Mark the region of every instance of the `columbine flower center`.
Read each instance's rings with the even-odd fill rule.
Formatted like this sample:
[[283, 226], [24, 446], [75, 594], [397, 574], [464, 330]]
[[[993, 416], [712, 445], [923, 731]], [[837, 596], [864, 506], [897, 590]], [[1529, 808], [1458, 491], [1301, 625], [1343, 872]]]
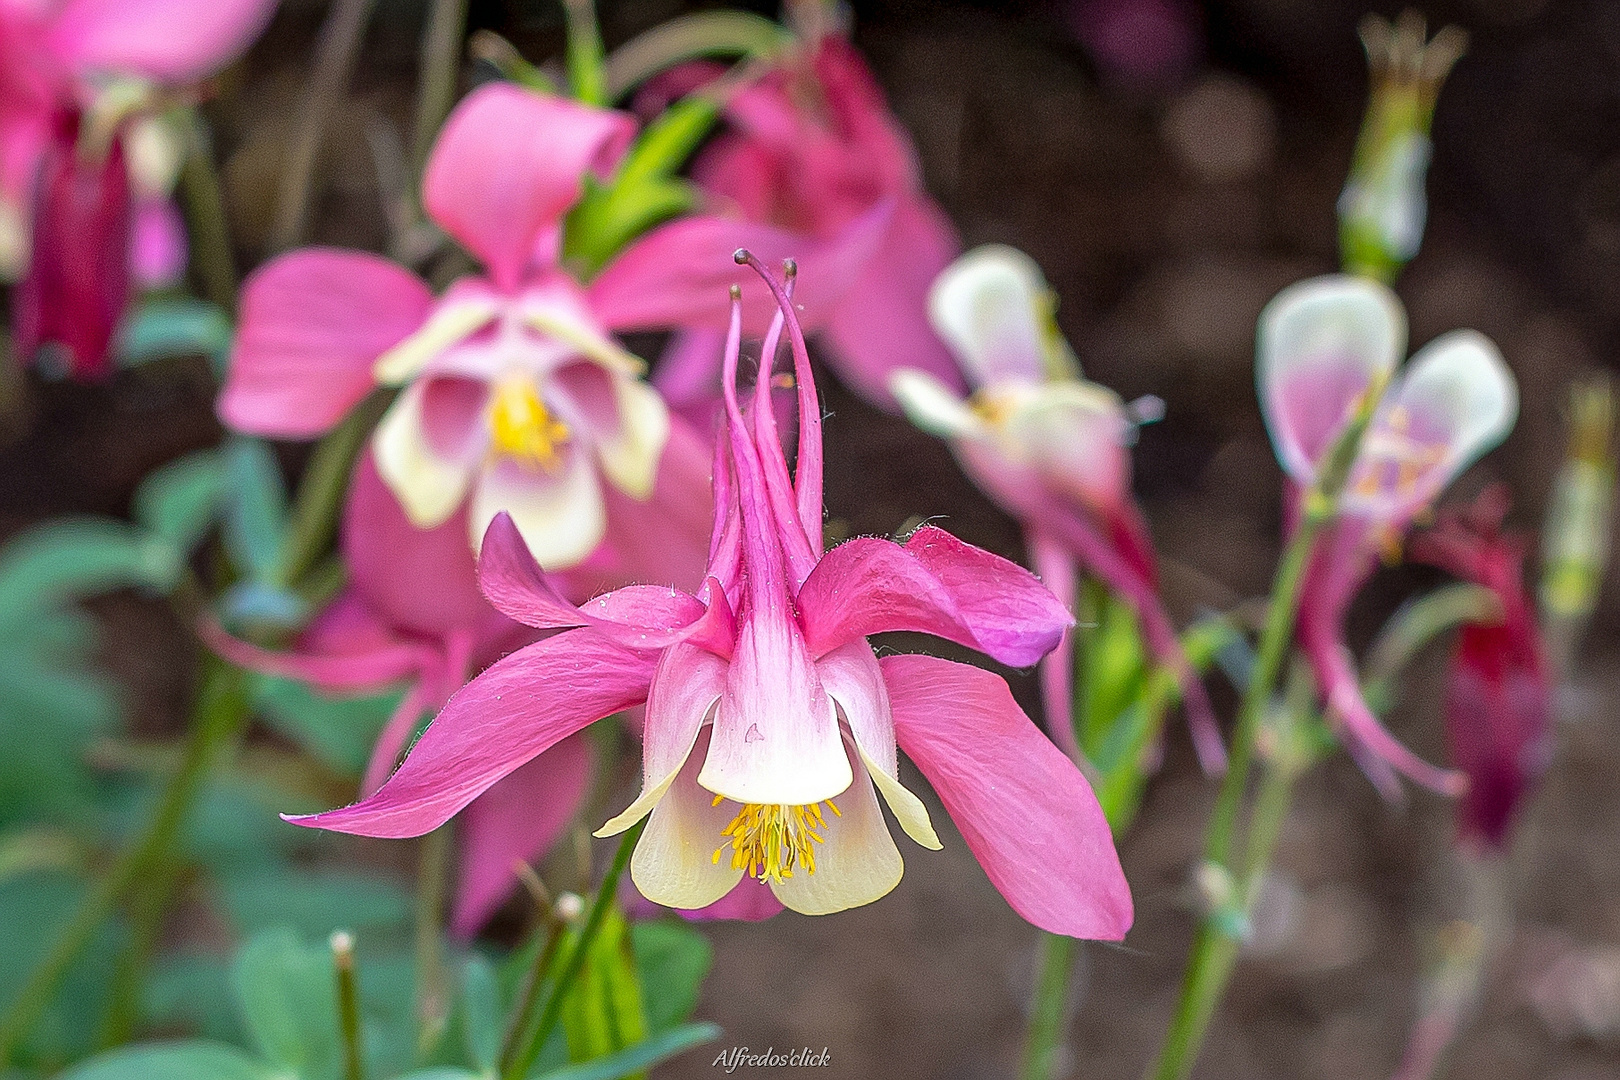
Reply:
[[1373, 496], [1387, 489], [1401, 495], [1409, 492], [1423, 473], [1445, 457], [1445, 447], [1426, 443], [1407, 434], [1412, 420], [1404, 408], [1391, 409], [1385, 425], [1368, 432], [1364, 438], [1362, 455], [1372, 465], [1358, 485], [1358, 495]]
[[[802, 866], [807, 874], [815, 873], [814, 844], [825, 841], [819, 830], [827, 828], [819, 803], [804, 805], [744, 804], [721, 836], [730, 838], [715, 850], [712, 861], [718, 864], [726, 847], [732, 848], [732, 869], [744, 869], [762, 882], [780, 882], [793, 876], [794, 868]], [[835, 817], [842, 815], [831, 799], [824, 802]], [[724, 796], [716, 796], [712, 804], [718, 806]]]
[[567, 424], [553, 418], [540, 398], [531, 379], [525, 378], [502, 380], [495, 388], [489, 419], [494, 451], [529, 465], [551, 469], [556, 467], [559, 447], [571, 437]]

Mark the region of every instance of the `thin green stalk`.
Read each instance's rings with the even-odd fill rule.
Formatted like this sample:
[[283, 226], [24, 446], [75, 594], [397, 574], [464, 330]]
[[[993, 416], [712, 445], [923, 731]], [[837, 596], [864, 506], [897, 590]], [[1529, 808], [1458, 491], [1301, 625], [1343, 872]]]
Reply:
[[557, 915], [553, 908], [546, 907], [544, 923], [547, 937], [524, 981], [519, 1000], [504, 1034], [497, 1060], [502, 1070], [508, 1066], [516, 1053], [521, 1024], [538, 1009], [538, 999], [551, 970], [568, 924]]
[[562, 0], [567, 26], [567, 70], [570, 90], [574, 98], [586, 104], [600, 106], [609, 104], [605, 67], [605, 52], [600, 34], [594, 0]]
[[183, 875], [184, 861], [171, 852], [151, 879], [140, 884], [130, 909], [131, 929], [130, 939], [119, 956], [112, 976], [108, 1007], [97, 1037], [97, 1048], [110, 1049], [130, 1040], [139, 1018], [142, 979], [154, 953], [165, 916]]
[[447, 824], [426, 835], [421, 842], [416, 907], [415, 952], [417, 982], [418, 1056], [426, 1057], [442, 1036], [448, 1024], [449, 1004], [449, 983], [445, 968], [441, 941], [446, 879], [450, 850], [450, 828]]
[[433, 143], [454, 101], [460, 70], [463, 37], [467, 18], [467, 0], [432, 0], [421, 42], [418, 89], [411, 159], [412, 188], [421, 176]]
[[354, 939], [347, 931], [339, 931], [332, 934], [329, 940], [333, 957], [336, 981], [339, 1024], [343, 1047], [344, 1080], [364, 1080], [357, 982], [355, 968]]
[[1076, 939], [1046, 932], [1042, 937], [1041, 962], [1020, 1076], [1021, 1080], [1048, 1080], [1055, 1076], [1064, 1039], [1073, 969], [1078, 952]]
[[620, 879], [646, 823], [644, 818], [625, 833], [609, 869], [595, 896], [588, 915], [537, 1016], [520, 1015], [515, 1027], [520, 1033], [513, 1056], [502, 1075], [503, 1080], [522, 1080], [529, 1073], [561, 1015], [562, 1006], [568, 992], [584, 967], [591, 945], [612, 902]]
[[371, 395], [316, 444], [300, 482], [288, 519], [287, 540], [282, 549], [278, 576], [287, 586], [296, 585], [315, 568], [334, 538], [339, 510], [343, 502], [353, 465], [369, 435], [391, 399], [391, 393], [379, 392]]
[[223, 201], [222, 188], [214, 165], [212, 137], [196, 109], [184, 109], [188, 147], [179, 180], [185, 210], [192, 255], [204, 296], [228, 313], [234, 313], [238, 280]]
[[181, 761], [162, 791], [158, 804], [139, 840], [126, 851], [84, 897], [42, 961], [34, 968], [0, 1020], [0, 1067], [13, 1060], [18, 1046], [50, 1003], [69, 967], [134, 883], [149, 878], [168, 857], [206, 773], [224, 747], [234, 741], [246, 725], [249, 713], [244, 674], [207, 654], [202, 659], [202, 681]]

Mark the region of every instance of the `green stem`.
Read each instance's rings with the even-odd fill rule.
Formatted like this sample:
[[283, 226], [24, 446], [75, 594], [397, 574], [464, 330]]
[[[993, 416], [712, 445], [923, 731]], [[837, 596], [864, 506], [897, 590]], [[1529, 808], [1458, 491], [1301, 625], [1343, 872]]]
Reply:
[[423, 837], [420, 852], [416, 913], [415, 950], [417, 983], [418, 1055], [424, 1057], [429, 1054], [445, 1031], [448, 1021], [449, 991], [441, 941], [441, 928], [443, 921], [446, 876], [450, 851], [450, 827], [446, 824]]
[[352, 411], [315, 446], [300, 482], [288, 517], [287, 540], [283, 547], [278, 572], [281, 582], [290, 586], [299, 584], [327, 551], [335, 535], [338, 515], [345, 496], [352, 467], [370, 433], [391, 399], [390, 393], [374, 393]]
[[1042, 938], [1041, 961], [1020, 1075], [1021, 1080], [1049, 1080], [1056, 1075], [1065, 1032], [1073, 965], [1078, 954], [1077, 943], [1072, 937], [1047, 933]]
[[140, 884], [130, 912], [132, 926], [130, 938], [119, 957], [111, 979], [110, 1001], [97, 1040], [98, 1049], [111, 1049], [130, 1040], [139, 1018], [142, 977], [154, 954], [165, 914], [178, 887], [184, 870], [184, 861], [170, 853], [151, 880]]
[[547, 937], [525, 979], [517, 1006], [514, 1010], [512, 1021], [506, 1028], [497, 1060], [502, 1069], [508, 1067], [515, 1055], [522, 1026], [538, 1007], [538, 998], [551, 970], [567, 927], [566, 922], [558, 916], [551, 906], [545, 910], [544, 923]]
[[363, 1080], [363, 1066], [357, 981], [355, 969], [354, 941], [352, 935], [343, 930], [331, 934], [330, 942], [335, 970], [339, 1023], [343, 1046], [344, 1080]]
[[609, 870], [597, 891], [586, 919], [537, 1016], [521, 1015], [514, 1026], [520, 1035], [516, 1043], [517, 1048], [502, 1075], [503, 1080], [522, 1080], [529, 1073], [561, 1015], [561, 1009], [568, 992], [584, 967], [591, 945], [612, 902], [620, 879], [646, 823], [644, 819], [625, 832]]
[[193, 108], [184, 111], [188, 136], [188, 145], [180, 176], [180, 186], [185, 208], [192, 255], [204, 295], [227, 313], [234, 313], [238, 280], [219, 178], [214, 165], [212, 139], [200, 115]]
[[411, 159], [413, 188], [421, 176], [436, 136], [451, 108], [456, 94], [467, 14], [467, 0], [433, 0], [422, 37], [419, 65], [419, 81]]
[[244, 674], [207, 654], [202, 659], [202, 681], [181, 761], [161, 794], [157, 808], [138, 841], [123, 854], [80, 903], [40, 964], [33, 969], [0, 1021], [0, 1066], [12, 1061], [20, 1043], [46, 1009], [72, 963], [135, 882], [148, 879], [170, 855], [187, 814], [207, 772], [224, 747], [233, 742], [245, 727], [249, 712]]
[[605, 53], [600, 34], [594, 0], [562, 0], [567, 27], [567, 68], [570, 91], [576, 99], [588, 105], [603, 106], [609, 104], [605, 68]]

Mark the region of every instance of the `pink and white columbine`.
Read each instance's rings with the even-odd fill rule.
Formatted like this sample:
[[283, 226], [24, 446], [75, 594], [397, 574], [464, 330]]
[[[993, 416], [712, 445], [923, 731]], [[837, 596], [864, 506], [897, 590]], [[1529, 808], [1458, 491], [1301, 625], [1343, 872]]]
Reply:
[[202, 5], [181, 0], [0, 0], [0, 278], [22, 278], [12, 302], [19, 356], [31, 362], [40, 344], [55, 343], [65, 349], [68, 371], [79, 377], [100, 377], [108, 373], [108, 346], [128, 297], [131, 269], [143, 280], [171, 278], [183, 268], [184, 242], [176, 211], [166, 196], [174, 168], [151, 150], [164, 141], [159, 122], [150, 115], [159, 101], [158, 89], [185, 86], [209, 75], [240, 53], [270, 19], [276, 0], [212, 0]]
[[[1135, 608], [1152, 654], [1178, 673], [1198, 753], [1205, 766], [1214, 770], [1224, 764], [1224, 750], [1204, 688], [1188, 666], [1173, 625], [1157, 598], [1155, 557], [1144, 521], [1130, 494], [1130, 447], [1137, 423], [1114, 391], [1080, 378], [1078, 365], [1052, 320], [1055, 299], [1037, 265], [1024, 253], [1002, 245], [983, 245], [960, 257], [935, 281], [928, 304], [934, 327], [955, 353], [974, 392], [966, 399], [927, 372], [902, 367], [891, 376], [891, 390], [914, 424], [947, 440], [969, 476], [1022, 523], [1034, 566], [1055, 593], [1072, 605], [1076, 600], [1076, 564], [1084, 567]], [[1062, 747], [1078, 756], [1071, 716], [1072, 643], [1068, 636], [1041, 664], [1047, 723]]]
[[923, 631], [974, 647], [1009, 665], [1029, 665], [1054, 646], [1073, 619], [1035, 578], [1017, 566], [926, 526], [902, 543], [862, 537], [823, 553], [821, 416], [802, 335], [782, 285], [772, 281], [783, 315], [768, 335], [764, 356], [773, 357], [784, 323], [793, 349], [800, 421], [797, 467], [791, 479], [769, 403], [769, 361], [746, 414], [735, 391], [742, 316], [735, 302], [726, 351], [725, 414], [715, 460], [716, 515], [706, 582], [697, 595], [660, 587], [628, 587], [575, 607], [557, 595], [508, 517], [496, 517], [482, 547], [480, 582], [495, 607], [531, 627], [568, 629], [501, 660], [453, 697], [386, 784], [357, 805], [294, 821], [371, 836], [417, 836], [441, 824], [495, 782], [602, 716], [646, 702], [642, 794], [599, 832], [608, 836], [649, 818], [630, 865], [640, 892], [664, 906], [696, 910], [727, 896], [747, 873], [766, 883], [781, 903], [802, 913], [827, 913], [874, 901], [898, 883], [903, 864], [879, 809], [879, 791], [908, 835], [928, 848], [940, 847], [924, 805], [898, 780], [897, 745], [928, 777], [991, 879], [1019, 914], [1043, 929], [1079, 937], [1119, 939], [1131, 923], [1131, 900], [1105, 820], [1086, 780], [1019, 710], [1001, 678], [983, 670], [924, 656], [876, 657], [866, 636], [890, 630]]
[[1475, 331], [1453, 331], [1429, 343], [1397, 374], [1407, 335], [1405, 311], [1390, 289], [1365, 278], [1335, 275], [1300, 282], [1280, 292], [1262, 312], [1257, 343], [1257, 381], [1262, 410], [1279, 460], [1297, 490], [1311, 486], [1326, 454], [1369, 394], [1382, 394], [1338, 504], [1338, 518], [1318, 542], [1302, 595], [1297, 631], [1334, 718], [1361, 766], [1385, 795], [1399, 794], [1398, 772], [1425, 786], [1455, 794], [1467, 785], [1463, 777], [1424, 762], [1395, 740], [1375, 717], [1362, 696], [1352, 656], [1344, 642], [1343, 621], [1351, 601], [1375, 565], [1379, 552], [1389, 550], [1458, 473], [1511, 432], [1518, 408], [1516, 384], [1494, 344]]
[[[272, 436], [309, 437], [326, 430], [378, 385], [401, 387], [371, 442], [379, 470], [417, 528], [435, 528], [470, 503], [467, 522], [474, 547], [497, 512], [507, 511], [545, 568], [577, 566], [605, 548], [649, 547], [644, 508], [663, 502], [706, 505], [707, 493], [688, 482], [707, 467], [703, 440], [672, 421], [658, 393], [638, 377], [643, 365], [612, 338], [611, 329], [644, 327], [633, 305], [636, 289], [604, 298], [575, 280], [558, 261], [564, 215], [582, 193], [585, 177], [609, 172], [635, 134], [633, 117], [494, 83], [474, 91], [452, 113], [434, 147], [424, 176], [423, 203], [429, 217], [484, 263], [485, 274], [460, 278], [437, 300], [415, 275], [386, 259], [360, 252], [315, 248], [288, 253], [260, 267], [244, 287], [240, 328], [219, 413], [233, 429]], [[696, 315], [682, 307], [671, 319], [715, 317], [710, 303]], [[666, 248], [649, 254], [673, 263], [679, 253]], [[690, 240], [714, 248], [724, 240], [710, 236]]]

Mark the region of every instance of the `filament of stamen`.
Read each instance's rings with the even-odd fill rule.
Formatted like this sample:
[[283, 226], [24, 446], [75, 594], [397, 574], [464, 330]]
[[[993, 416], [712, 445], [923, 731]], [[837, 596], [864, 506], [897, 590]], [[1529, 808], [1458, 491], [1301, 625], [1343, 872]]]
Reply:
[[[766, 883], [779, 883], [792, 877], [796, 868], [802, 867], [807, 874], [815, 874], [815, 844], [825, 842], [826, 820], [822, 812], [822, 803], [804, 805], [758, 804], [745, 804], [720, 835], [727, 838], [714, 852], [712, 862], [719, 864], [726, 846], [732, 848], [731, 865]], [[836, 818], [842, 815], [836, 805], [830, 798], [824, 804]], [[712, 804], [718, 806], [724, 797], [716, 795]]]

